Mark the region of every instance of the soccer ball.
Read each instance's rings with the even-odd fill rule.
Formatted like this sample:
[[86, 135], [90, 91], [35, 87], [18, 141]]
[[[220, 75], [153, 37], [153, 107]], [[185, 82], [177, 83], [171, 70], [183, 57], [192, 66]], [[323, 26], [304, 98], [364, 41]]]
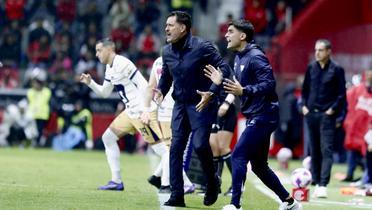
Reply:
[[277, 160], [280, 162], [287, 162], [292, 156], [292, 151], [288, 148], [281, 148], [277, 154]]
[[291, 175], [291, 181], [293, 185], [297, 188], [304, 188], [308, 186], [311, 182], [312, 181], [312, 177], [311, 173], [308, 169], [304, 168], [298, 168], [294, 170]]

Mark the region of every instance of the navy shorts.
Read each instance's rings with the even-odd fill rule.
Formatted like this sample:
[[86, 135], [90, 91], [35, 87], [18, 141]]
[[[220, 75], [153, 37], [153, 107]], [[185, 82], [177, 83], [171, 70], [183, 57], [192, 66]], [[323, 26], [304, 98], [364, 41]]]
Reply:
[[216, 133], [219, 131], [227, 131], [234, 132], [237, 122], [237, 115], [236, 108], [234, 104], [231, 104], [225, 115], [222, 117], [217, 116], [215, 121], [212, 125], [212, 129], [211, 133]]

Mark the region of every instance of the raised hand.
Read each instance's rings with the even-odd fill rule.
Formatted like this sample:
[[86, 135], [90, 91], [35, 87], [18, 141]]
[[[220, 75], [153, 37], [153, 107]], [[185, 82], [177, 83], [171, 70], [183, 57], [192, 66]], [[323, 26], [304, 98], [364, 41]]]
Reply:
[[150, 113], [146, 111], [142, 112], [142, 113], [140, 117], [140, 119], [144, 124], [148, 125], [150, 122]]
[[196, 111], [200, 112], [206, 107], [209, 102], [213, 97], [213, 93], [209, 91], [201, 91], [197, 90], [197, 93], [201, 96], [201, 100], [196, 106]]
[[83, 84], [89, 85], [91, 81], [91, 75], [89, 74], [83, 74], [85, 73], [81, 74], [80, 78], [80, 82], [85, 83]]
[[243, 93], [243, 88], [239, 82], [239, 80], [238, 82], [234, 76], [234, 81], [232, 81], [229, 79], [225, 79], [223, 83], [225, 91], [228, 93], [238, 96], [242, 95]]
[[219, 67], [217, 69], [211, 65], [209, 65], [209, 64], [205, 66], [204, 71], [204, 75], [210, 79], [214, 84], [219, 85], [222, 83], [223, 77], [222, 71], [221, 71]]
[[159, 105], [160, 105], [163, 100], [163, 95], [159, 89], [153, 88], [153, 98], [156, 104]]

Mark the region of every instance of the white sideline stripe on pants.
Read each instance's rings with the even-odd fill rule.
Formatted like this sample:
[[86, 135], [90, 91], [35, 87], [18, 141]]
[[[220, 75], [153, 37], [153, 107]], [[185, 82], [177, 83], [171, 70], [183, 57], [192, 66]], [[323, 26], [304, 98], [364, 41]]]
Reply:
[[[309, 202], [301, 202], [301, 204], [306, 206], [308, 203], [311, 204], [318, 204], [322, 206], [331, 205], [338, 205], [351, 207], [360, 209], [364, 209], [369, 208], [367, 209], [372, 209], [372, 204], [370, 204], [359, 202], [345, 202], [326, 200], [311, 199]], [[282, 202], [281, 201], [276, 194], [271, 191], [270, 189], [265, 186], [256, 178], [253, 182], [256, 189], [257, 189], [261, 192], [267, 196], [271, 198], [280, 204]]]

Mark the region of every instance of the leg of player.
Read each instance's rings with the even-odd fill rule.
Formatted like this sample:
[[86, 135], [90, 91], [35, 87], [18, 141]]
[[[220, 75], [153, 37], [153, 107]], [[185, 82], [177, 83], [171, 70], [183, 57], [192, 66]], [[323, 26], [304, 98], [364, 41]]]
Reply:
[[98, 188], [98, 190], [111, 190], [122, 191], [124, 190], [124, 186], [122, 181], [121, 178], [120, 171], [121, 173], [120, 166], [120, 152], [119, 148], [117, 144], [118, 136], [113, 132], [111, 128], [108, 128], [104, 133], [102, 136], [102, 140], [104, 144], [105, 148], [105, 151], [107, 159], [111, 172], [112, 177], [110, 181], [105, 185]]

